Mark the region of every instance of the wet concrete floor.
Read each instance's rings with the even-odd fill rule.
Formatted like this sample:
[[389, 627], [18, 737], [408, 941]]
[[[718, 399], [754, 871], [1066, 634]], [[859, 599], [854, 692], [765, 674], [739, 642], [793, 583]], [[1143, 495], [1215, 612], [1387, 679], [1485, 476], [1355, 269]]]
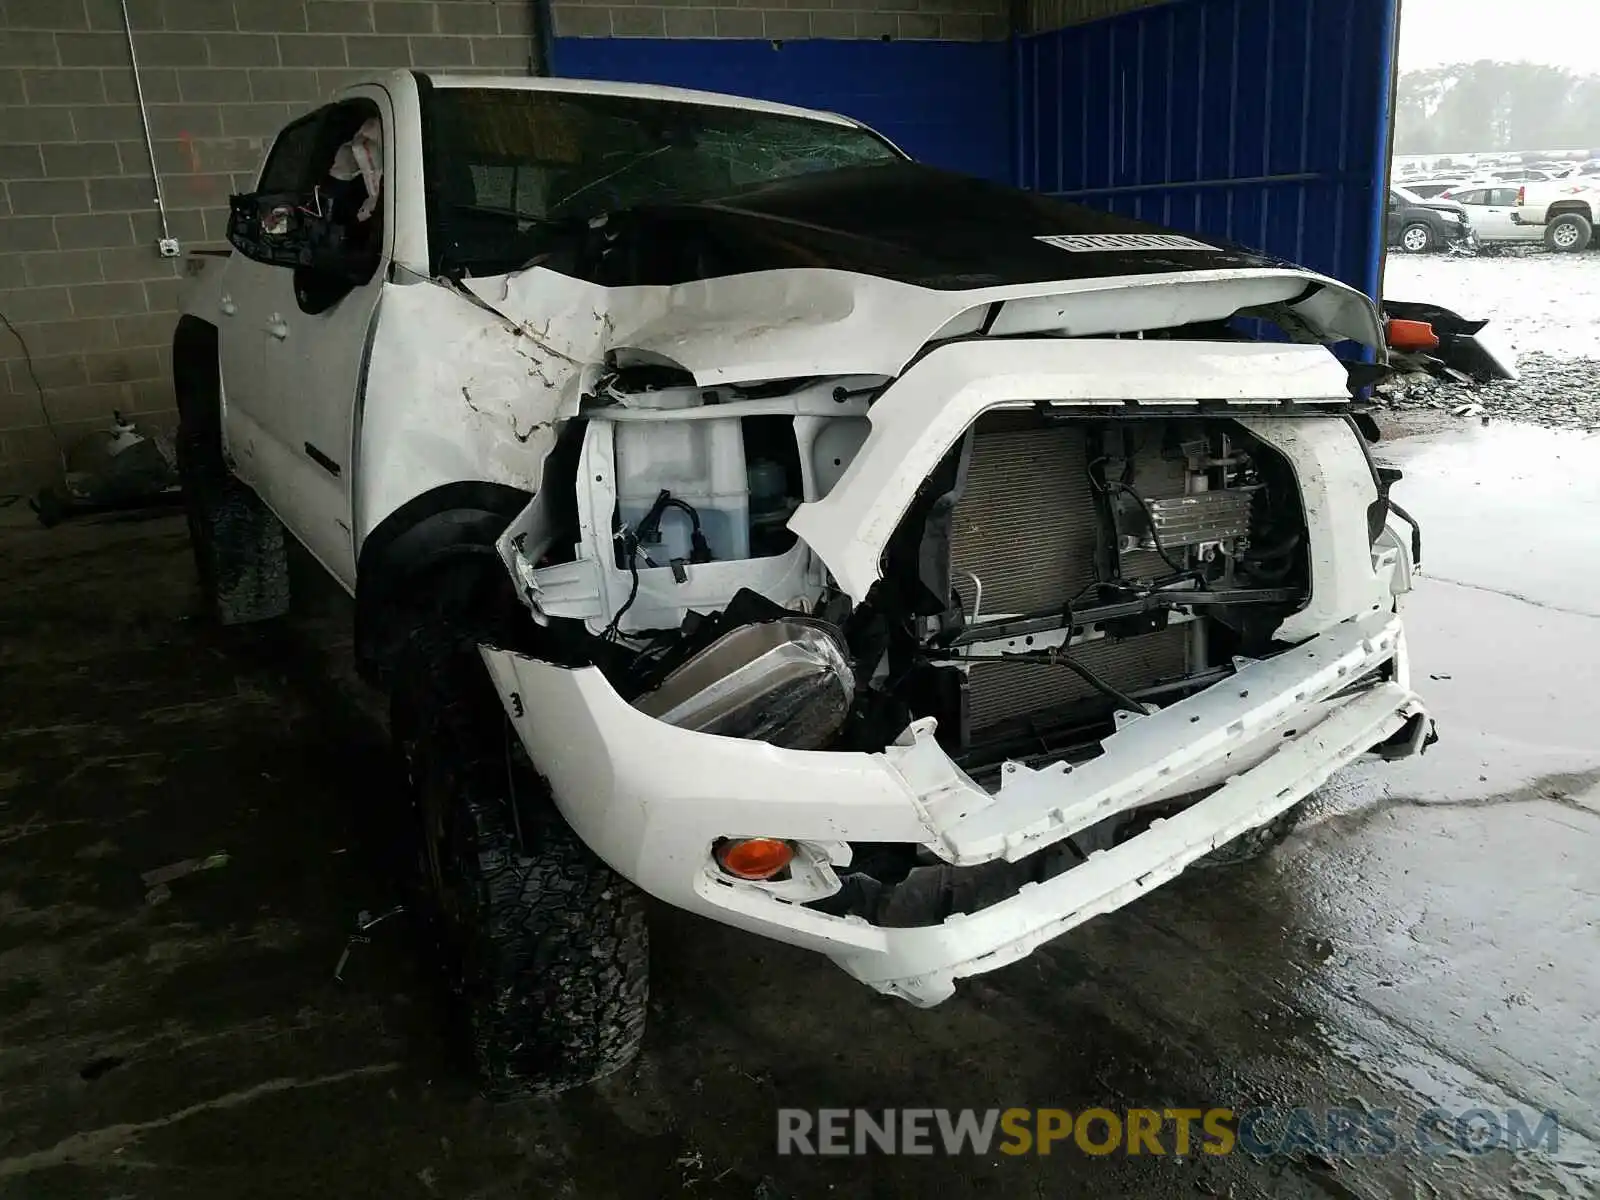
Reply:
[[[1078, 1196], [1581, 1197], [1600, 1194], [1600, 605], [1600, 439], [1496, 427], [1412, 439], [1384, 448], [1408, 473], [1395, 494], [1424, 523], [1428, 571], [1407, 605], [1416, 685], [1433, 702], [1443, 739], [1422, 761], [1357, 767], [1331, 785], [1309, 824], [1264, 862], [1191, 874], [922, 1012], [864, 991], [821, 958], [654, 908], [652, 1026], [638, 1064], [604, 1084], [553, 1102], [490, 1107], [450, 1070], [436, 1032], [438, 1016], [399, 920], [353, 948], [341, 985], [332, 973], [358, 910], [388, 907], [380, 831], [396, 804], [377, 703], [349, 679], [345, 616], [327, 605], [277, 628], [218, 630], [197, 619], [184, 525], [169, 515], [37, 531], [12, 514], [0, 542], [0, 1198], [553, 1197], [1074, 1197]], [[1092, 1157], [1066, 1146], [1045, 1157], [803, 1159], [775, 1153], [777, 1107], [1009, 1107], [1398, 1109], [1402, 1140], [1426, 1108], [1555, 1111], [1559, 1148], [1516, 1152]], [[225, 852], [227, 861], [148, 891], [141, 872]]]

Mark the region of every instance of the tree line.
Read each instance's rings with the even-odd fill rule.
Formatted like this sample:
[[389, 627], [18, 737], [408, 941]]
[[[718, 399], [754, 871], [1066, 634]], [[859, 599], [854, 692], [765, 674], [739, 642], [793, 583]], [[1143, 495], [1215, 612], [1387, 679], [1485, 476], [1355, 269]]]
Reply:
[[1482, 60], [1402, 73], [1398, 81], [1395, 118], [1395, 152], [1403, 154], [1425, 154], [1552, 149], [1600, 151], [1600, 75], [1583, 75], [1561, 67]]

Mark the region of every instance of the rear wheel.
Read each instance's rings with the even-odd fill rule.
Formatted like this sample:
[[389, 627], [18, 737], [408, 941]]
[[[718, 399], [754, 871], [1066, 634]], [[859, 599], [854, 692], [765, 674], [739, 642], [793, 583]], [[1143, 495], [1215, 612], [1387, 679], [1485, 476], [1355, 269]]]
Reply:
[[1585, 250], [1590, 244], [1593, 232], [1591, 223], [1580, 213], [1562, 213], [1551, 219], [1546, 227], [1544, 237], [1546, 246], [1554, 252], [1575, 253]]
[[1419, 222], [1408, 225], [1402, 232], [1399, 241], [1401, 248], [1408, 253], [1424, 253], [1434, 248], [1435, 240], [1432, 230], [1424, 223]]
[[476, 1069], [484, 1092], [494, 1099], [553, 1094], [594, 1081], [626, 1065], [637, 1052], [644, 1031], [647, 991], [647, 935], [641, 895], [591, 853], [555, 810], [509, 726], [472, 640], [424, 629], [413, 636], [397, 664], [392, 714], [393, 734], [410, 782], [414, 836], [414, 903], [445, 987], [455, 1046]]
[[174, 389], [180, 419], [175, 442], [177, 465], [196, 565], [204, 597], [223, 625], [238, 624], [282, 616], [289, 608], [289, 580], [283, 526], [253, 491], [230, 474], [223, 452], [215, 329], [187, 317], [180, 324], [174, 343]]

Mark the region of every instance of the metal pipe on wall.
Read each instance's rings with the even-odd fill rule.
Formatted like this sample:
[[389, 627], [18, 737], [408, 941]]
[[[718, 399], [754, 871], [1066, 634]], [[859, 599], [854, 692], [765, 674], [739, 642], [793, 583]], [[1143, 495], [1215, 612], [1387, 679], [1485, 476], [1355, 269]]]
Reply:
[[127, 0], [121, 0], [121, 8], [128, 44], [136, 95], [155, 193], [155, 200], [161, 227], [161, 237], [157, 247], [162, 257], [176, 257], [180, 249], [176, 240], [171, 237], [145, 98], [139, 68], [134, 35]]

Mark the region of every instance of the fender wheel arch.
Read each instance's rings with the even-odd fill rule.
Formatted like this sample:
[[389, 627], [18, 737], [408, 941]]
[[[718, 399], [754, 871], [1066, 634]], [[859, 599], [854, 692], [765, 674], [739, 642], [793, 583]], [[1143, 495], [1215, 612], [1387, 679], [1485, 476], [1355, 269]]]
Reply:
[[[459, 481], [424, 492], [390, 514], [363, 540], [357, 566], [354, 640], [357, 665], [362, 677], [384, 689], [392, 684], [397, 662], [413, 631], [430, 623], [492, 631], [522, 611], [495, 545], [508, 524], [532, 501], [531, 493], [507, 485], [485, 481]], [[488, 606], [485, 612], [470, 611], [479, 602]]]

